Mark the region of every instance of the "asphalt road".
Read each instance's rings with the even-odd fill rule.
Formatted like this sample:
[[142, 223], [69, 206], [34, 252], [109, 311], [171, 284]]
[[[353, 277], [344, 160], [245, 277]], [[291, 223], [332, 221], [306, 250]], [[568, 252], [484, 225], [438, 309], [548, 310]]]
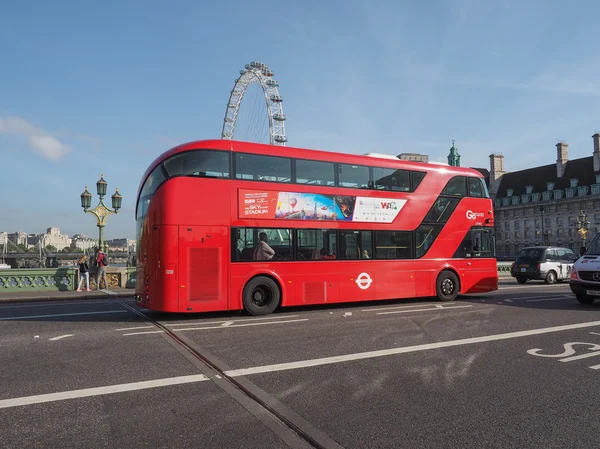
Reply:
[[552, 285], [501, 281], [501, 290], [490, 294], [462, 297], [450, 304], [431, 300], [393, 301], [286, 309], [260, 318], [234, 313], [177, 316], [140, 311], [131, 300], [70, 301], [1, 305], [0, 315], [0, 447], [5, 448], [188, 448], [533, 448], [600, 448], [600, 421], [597, 414], [600, 391], [600, 301], [590, 307], [578, 304], [566, 284]]

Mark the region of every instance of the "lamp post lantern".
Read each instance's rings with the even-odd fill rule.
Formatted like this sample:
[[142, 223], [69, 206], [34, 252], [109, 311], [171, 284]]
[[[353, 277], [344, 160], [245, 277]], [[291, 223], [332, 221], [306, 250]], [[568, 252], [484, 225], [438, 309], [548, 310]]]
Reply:
[[545, 206], [541, 205], [539, 206], [539, 210], [541, 214], [541, 233], [543, 242], [543, 246], [545, 246], [546, 245], [544, 227], [544, 207]]
[[97, 192], [100, 199], [99, 203], [95, 208], [90, 210], [92, 194], [88, 190], [88, 186], [85, 187], [85, 191], [80, 195], [81, 199], [81, 205], [85, 213], [89, 213], [95, 216], [97, 220], [97, 226], [99, 229], [99, 237], [98, 246], [100, 250], [104, 249], [104, 243], [103, 232], [108, 216], [118, 213], [118, 209], [120, 209], [122, 204], [122, 197], [119, 193], [117, 188], [115, 193], [111, 196], [112, 202], [112, 209], [109, 208], [104, 204], [103, 199], [107, 191], [107, 183], [104, 179], [102, 173], [100, 180], [96, 182]]
[[582, 246], [586, 247], [585, 246], [587, 233], [589, 232], [590, 228], [590, 223], [584, 211], [581, 212], [577, 219], [576, 224], [576, 228], [582, 240]]

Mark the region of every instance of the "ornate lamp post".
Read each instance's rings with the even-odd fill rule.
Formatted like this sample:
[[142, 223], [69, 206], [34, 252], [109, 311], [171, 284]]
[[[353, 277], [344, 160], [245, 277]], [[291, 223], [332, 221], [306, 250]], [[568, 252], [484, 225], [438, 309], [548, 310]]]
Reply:
[[544, 247], [546, 245], [544, 227], [544, 207], [545, 206], [541, 205], [539, 207], [540, 214], [541, 212], [541, 231], [543, 243]]
[[590, 223], [584, 211], [581, 212], [577, 219], [576, 224], [576, 228], [579, 233], [582, 240], [582, 246], [585, 246], [587, 233], [589, 232], [590, 228]]
[[544, 246], [549, 246], [552, 232], [550, 231], [552, 230], [546, 230], [543, 236], [544, 244]]
[[107, 183], [104, 179], [102, 174], [100, 180], [96, 183], [97, 193], [100, 198], [99, 204], [94, 209], [90, 210], [92, 194], [88, 190], [88, 186], [86, 186], [85, 190], [81, 195], [81, 205], [85, 213], [93, 214], [97, 220], [97, 225], [99, 229], [99, 248], [103, 250], [104, 246], [103, 232], [108, 216], [113, 214], [117, 214], [122, 204], [122, 197], [119, 193], [117, 187], [115, 194], [112, 195], [112, 205], [113, 209], [107, 208], [103, 202], [103, 198], [106, 194], [107, 188]]

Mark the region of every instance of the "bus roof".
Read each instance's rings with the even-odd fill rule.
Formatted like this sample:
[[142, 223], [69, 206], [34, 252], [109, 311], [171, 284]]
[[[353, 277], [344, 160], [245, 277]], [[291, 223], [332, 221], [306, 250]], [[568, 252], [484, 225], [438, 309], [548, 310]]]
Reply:
[[437, 163], [426, 163], [415, 161], [409, 161], [392, 158], [387, 155], [383, 155], [372, 153], [368, 155], [362, 155], [311, 149], [305, 149], [286, 146], [278, 146], [248, 142], [220, 139], [193, 141], [179, 145], [163, 153], [153, 161], [143, 175], [138, 188], [138, 197], [146, 179], [155, 167], [173, 155], [183, 152], [196, 149], [208, 149], [254, 153], [300, 159], [319, 160], [323, 161], [372, 166], [376, 159], [379, 166], [384, 167], [419, 171], [451, 173], [457, 175], [470, 176], [483, 178], [482, 174], [474, 169], [444, 165]]

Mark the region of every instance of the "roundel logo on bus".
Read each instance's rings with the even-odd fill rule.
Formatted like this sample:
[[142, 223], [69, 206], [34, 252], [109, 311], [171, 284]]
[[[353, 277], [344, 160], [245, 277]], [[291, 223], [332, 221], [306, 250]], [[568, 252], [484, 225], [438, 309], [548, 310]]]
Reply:
[[358, 287], [364, 290], [369, 288], [371, 284], [373, 281], [369, 274], [365, 272], [359, 274], [355, 281]]
[[474, 212], [470, 210], [469, 209], [466, 213], [466, 218], [470, 220], [473, 220], [484, 216], [484, 213], [478, 212]]

